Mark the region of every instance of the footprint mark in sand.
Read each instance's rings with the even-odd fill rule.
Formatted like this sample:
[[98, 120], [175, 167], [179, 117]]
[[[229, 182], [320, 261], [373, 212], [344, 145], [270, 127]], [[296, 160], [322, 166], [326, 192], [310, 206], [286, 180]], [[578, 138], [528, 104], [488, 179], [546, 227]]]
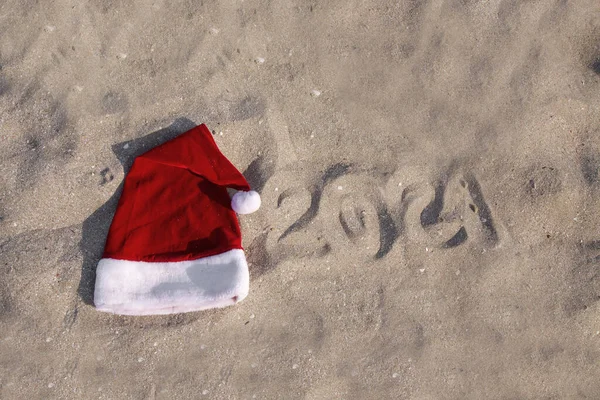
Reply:
[[104, 168], [100, 173], [102, 180], [100, 184], [102, 186], [110, 182], [114, 179], [114, 175], [113, 175], [108, 167], [106, 168]]
[[[0, 96], [4, 95], [5, 94], [10, 90], [10, 86], [9, 84], [3, 76], [0, 76]], [[2, 71], [2, 67], [0, 64], [0, 72]]]
[[22, 160], [19, 165], [17, 174], [19, 183], [23, 187], [28, 187], [36, 182], [50, 164], [68, 161], [73, 156], [77, 146], [77, 138], [71, 129], [66, 111], [60, 103], [42, 91], [42, 87], [33, 83], [25, 89], [17, 103], [20, 107], [12, 111], [19, 113], [23, 109], [43, 107], [41, 114], [46, 118], [37, 120], [30, 118], [26, 119], [29, 133], [22, 139], [23, 147]]
[[580, 168], [584, 179], [586, 183], [590, 186], [598, 186], [600, 182], [600, 152], [595, 152], [589, 151], [580, 157]]
[[76, 304], [75, 306], [67, 311], [63, 319], [63, 327], [65, 331], [66, 331], [70, 330], [77, 320], [78, 314], [78, 308]]
[[253, 117], [258, 116], [263, 114], [265, 109], [265, 105], [263, 101], [258, 97], [246, 96], [230, 108], [229, 113], [232, 121], [241, 121], [249, 119]]
[[128, 107], [128, 103], [127, 96], [122, 93], [110, 91], [104, 95], [101, 101], [101, 106], [104, 113], [108, 115], [113, 114], [119, 113], [127, 111]]
[[556, 168], [548, 166], [532, 166], [526, 173], [525, 192], [533, 199], [535, 199], [555, 194], [561, 191], [562, 187], [562, 180], [559, 172]]
[[590, 64], [589, 67], [595, 74], [600, 75], [600, 57], [596, 57]]
[[570, 315], [583, 311], [600, 301], [600, 240], [594, 240], [577, 244], [577, 254], [572, 267], [569, 272], [569, 289], [571, 294], [564, 306], [565, 312]]

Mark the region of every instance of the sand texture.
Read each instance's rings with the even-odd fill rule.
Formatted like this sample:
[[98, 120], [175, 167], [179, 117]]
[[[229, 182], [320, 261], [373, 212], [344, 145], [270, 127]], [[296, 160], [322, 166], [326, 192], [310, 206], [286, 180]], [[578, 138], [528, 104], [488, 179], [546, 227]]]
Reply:
[[[600, 399], [600, 3], [596, 0], [209, 1], [0, 0], [0, 399], [490, 399]], [[263, 206], [257, 213], [239, 217], [251, 272], [250, 297], [232, 308], [161, 317], [126, 317], [97, 312], [92, 305], [94, 273], [125, 175], [135, 156], [201, 123], [212, 129], [219, 147], [262, 195]]]

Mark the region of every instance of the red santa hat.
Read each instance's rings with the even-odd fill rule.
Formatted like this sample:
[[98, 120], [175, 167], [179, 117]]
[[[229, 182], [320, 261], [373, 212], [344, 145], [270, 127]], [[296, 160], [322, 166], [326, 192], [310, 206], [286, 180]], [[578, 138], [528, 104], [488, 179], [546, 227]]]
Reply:
[[[241, 232], [235, 213], [246, 214], [256, 211], [260, 206], [260, 197], [257, 192], [251, 190], [245, 178], [219, 150], [208, 128], [203, 124], [136, 158], [124, 182], [123, 190], [108, 235], [103, 256], [97, 267], [94, 300], [97, 310], [126, 315], [145, 315], [178, 313], [232, 305], [246, 297], [249, 289], [249, 272], [241, 242]], [[239, 190], [231, 199], [226, 188]]]

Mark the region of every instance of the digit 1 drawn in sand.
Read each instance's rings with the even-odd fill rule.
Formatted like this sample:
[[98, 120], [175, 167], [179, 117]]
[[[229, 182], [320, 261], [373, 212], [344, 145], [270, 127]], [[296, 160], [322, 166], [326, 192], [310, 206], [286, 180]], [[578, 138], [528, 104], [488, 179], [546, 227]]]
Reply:
[[499, 240], [498, 235], [492, 215], [491, 211], [485, 200], [479, 183], [473, 174], [469, 172], [464, 176], [470, 196], [474, 204], [469, 204], [469, 207], [472, 212], [476, 213], [478, 217], [485, 234], [485, 239], [490, 246], [493, 246], [497, 244]]

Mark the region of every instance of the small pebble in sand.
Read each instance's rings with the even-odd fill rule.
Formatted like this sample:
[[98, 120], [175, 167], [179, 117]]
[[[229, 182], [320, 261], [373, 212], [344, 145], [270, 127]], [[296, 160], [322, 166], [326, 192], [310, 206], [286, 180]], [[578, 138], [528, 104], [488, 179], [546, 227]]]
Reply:
[[392, 376], [392, 378], [396, 378], [400, 375], [397, 373], [393, 373]]
[[48, 25], [44, 28], [46, 32], [53, 32], [56, 28], [57, 27], [50, 25]]
[[249, 318], [252, 319], [256, 318], [255, 317], [255, 314], [251, 314]]
[[120, 60], [127, 58], [127, 54], [123, 53], [119, 53], [118, 55], [117, 53], [117, 59], [121, 59]]
[[209, 33], [212, 35], [217, 35], [219, 33], [219, 29], [212, 27], [214, 28], [210, 28]]
[[51, 337], [47, 337], [46, 340], [46, 342], [51, 342], [52, 340], [52, 338]]
[[321, 91], [315, 89], [310, 92], [312, 93], [310, 93], [312, 97], [319, 97], [321, 95]]
[[144, 361], [144, 358], [143, 357], [139, 357], [137, 361], [140, 363]]
[[265, 59], [261, 57], [256, 57], [255, 60], [256, 63], [259, 64], [263, 64], [265, 61]]
[[49, 383], [48, 386], [48, 388], [52, 388], [56, 385], [53, 383]]
[[420, 272], [422, 273], [426, 272], [425, 271], [424, 267], [423, 269], [419, 269]]
[[202, 395], [206, 395], [210, 392], [209, 391], [205, 389], [205, 390], [202, 391]]
[[156, 347], [158, 346], [158, 342], [154, 342], [153, 346]]
[[129, 144], [125, 144], [123, 147], [124, 149], [128, 149], [129, 148]]
[[339, 190], [343, 190], [343, 186], [338, 186], [337, 189]]
[[297, 364], [293, 364], [292, 369], [298, 369], [299, 367], [299, 365]]

